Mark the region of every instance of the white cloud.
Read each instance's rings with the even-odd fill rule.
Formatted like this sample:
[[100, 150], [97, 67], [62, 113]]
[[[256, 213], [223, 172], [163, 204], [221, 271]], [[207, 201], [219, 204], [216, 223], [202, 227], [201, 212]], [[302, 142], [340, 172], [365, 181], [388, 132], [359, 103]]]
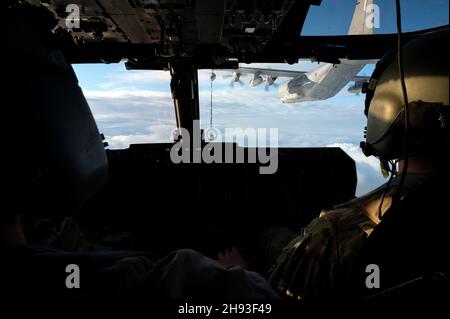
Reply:
[[156, 125], [149, 128], [143, 130], [147, 133], [145, 134], [138, 134], [122, 135], [106, 136], [108, 142], [111, 149], [121, 149], [128, 148], [130, 144], [153, 143], [170, 142], [174, 128], [172, 125]]
[[135, 97], [146, 98], [170, 98], [170, 92], [165, 93], [165, 92], [137, 90], [133, 91], [125, 90], [115, 90], [113, 91], [84, 91], [84, 95], [88, 98], [102, 98], [127, 99]]
[[155, 92], [138, 90], [136, 91], [86, 91], [84, 92], [101, 132], [105, 135], [107, 141], [110, 145], [110, 148], [127, 148], [130, 144], [139, 143], [171, 142], [171, 133], [176, 125], [174, 108], [170, 93], [166, 92]]
[[102, 90], [120, 90], [120, 88], [127, 88], [134, 87], [137, 85], [146, 85], [166, 83], [170, 83], [170, 73], [167, 71], [160, 71], [138, 70], [124, 70], [105, 75], [105, 82], [99, 83], [97, 85], [98, 88]]
[[121, 83], [137, 83], [141, 84], [143, 83], [147, 84], [160, 83], [169, 83], [171, 78], [170, 72], [166, 71], [159, 71], [137, 70], [132, 71], [125, 71], [127, 72], [117, 74], [113, 79], [115, 81]]

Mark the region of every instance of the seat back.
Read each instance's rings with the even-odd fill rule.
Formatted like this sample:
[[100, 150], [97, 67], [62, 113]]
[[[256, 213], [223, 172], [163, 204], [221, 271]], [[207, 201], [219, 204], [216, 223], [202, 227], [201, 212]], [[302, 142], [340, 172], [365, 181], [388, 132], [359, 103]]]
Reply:
[[52, 39], [51, 24], [45, 29], [33, 29], [33, 23], [22, 16], [16, 16], [12, 8], [2, 21], [6, 30], [4, 43], [6, 50], [5, 69], [3, 75], [6, 80], [4, 97], [8, 102], [5, 108], [4, 120], [7, 124], [4, 128], [9, 137], [7, 142], [8, 156], [8, 165], [11, 175], [8, 180], [12, 186], [8, 195], [15, 199], [17, 210], [23, 214], [46, 213], [68, 215], [76, 210], [106, 183], [108, 175], [108, 167], [105, 149], [94, 119], [71, 66], [66, 61], [61, 51], [51, 49]]
[[64, 284], [67, 275], [66, 266], [73, 263], [83, 269], [85, 286], [89, 286], [95, 278], [96, 271], [130, 254], [97, 253], [81, 254], [47, 250], [32, 246], [13, 244], [4, 229], [15, 226], [10, 220], [15, 220], [19, 214], [28, 217], [66, 216], [77, 211], [83, 203], [104, 186], [108, 178], [108, 166], [106, 154], [99, 131], [70, 64], [66, 62], [64, 56], [60, 51], [51, 49], [55, 35], [51, 30], [54, 26], [50, 17], [48, 27], [32, 23], [36, 19], [46, 19], [42, 11], [22, 11], [20, 16], [9, 7], [0, 24], [5, 33], [3, 44], [5, 51], [3, 96], [5, 103], [2, 116], [2, 128], [6, 137], [4, 146], [6, 163], [3, 170], [7, 186], [3, 194], [8, 209], [2, 211], [0, 218], [0, 239], [7, 238], [0, 245], [2, 260], [0, 268], [3, 295], [20, 298], [46, 298], [50, 295], [60, 297], [82, 297], [89, 289], [81, 291], [68, 290]]
[[[408, 194], [403, 201], [386, 213], [383, 219], [366, 241], [355, 269], [355, 290], [358, 297], [371, 297], [375, 298], [391, 296], [405, 297], [409, 296], [431, 298], [436, 297], [440, 298], [449, 293], [448, 286], [449, 267], [448, 238], [449, 213], [448, 190], [446, 186], [450, 174], [446, 171], [431, 178], [418, 189]], [[366, 267], [372, 264], [378, 265], [380, 288], [368, 288], [365, 281], [372, 272], [366, 272]]]

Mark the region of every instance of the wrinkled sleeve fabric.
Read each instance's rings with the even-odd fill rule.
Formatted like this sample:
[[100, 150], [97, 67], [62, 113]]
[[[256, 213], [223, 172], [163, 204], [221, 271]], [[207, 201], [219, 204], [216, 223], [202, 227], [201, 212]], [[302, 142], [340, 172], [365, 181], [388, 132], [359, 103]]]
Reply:
[[330, 222], [327, 218], [315, 218], [308, 226], [303, 233], [292, 240], [285, 248], [270, 272], [270, 283], [284, 295], [297, 299], [310, 298], [318, 298], [329, 297], [333, 287], [339, 260], [336, 233]]
[[303, 233], [295, 238], [284, 248], [282, 253], [269, 272], [269, 279], [271, 283], [282, 295], [298, 299], [345, 299], [351, 291], [352, 287], [350, 282], [352, 277], [352, 270], [361, 249], [371, 230], [377, 225], [370, 220], [362, 210], [349, 206], [336, 208], [330, 211], [322, 212], [321, 217], [314, 219], [306, 228]]
[[190, 249], [181, 249], [173, 252], [158, 262], [154, 269], [149, 275], [146, 281], [146, 289], [149, 295], [158, 298], [169, 298], [178, 299], [193, 298], [216, 299], [224, 298], [237, 299], [252, 299], [279, 298], [278, 294], [262, 276], [255, 272], [249, 271], [237, 266], [227, 269], [223, 267], [216, 261]]

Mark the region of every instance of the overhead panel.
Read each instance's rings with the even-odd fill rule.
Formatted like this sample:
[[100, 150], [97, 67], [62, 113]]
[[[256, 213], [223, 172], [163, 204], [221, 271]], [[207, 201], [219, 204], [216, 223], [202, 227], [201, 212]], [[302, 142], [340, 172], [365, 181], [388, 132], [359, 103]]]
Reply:
[[196, 24], [198, 32], [198, 39], [200, 43], [222, 43], [222, 37], [224, 14], [226, 0], [217, 0], [213, 1], [209, 0], [197, 0], [196, 3], [195, 10]]

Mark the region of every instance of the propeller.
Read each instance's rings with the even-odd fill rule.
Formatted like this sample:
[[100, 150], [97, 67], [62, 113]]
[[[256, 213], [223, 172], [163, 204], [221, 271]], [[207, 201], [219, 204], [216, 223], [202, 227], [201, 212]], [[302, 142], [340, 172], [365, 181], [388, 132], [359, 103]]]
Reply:
[[266, 83], [265, 90], [269, 92], [270, 86], [278, 87], [278, 84], [274, 82], [276, 81], [278, 77], [270, 75], [267, 75], [265, 79]]
[[260, 74], [256, 73], [254, 74], [254, 78], [249, 81], [250, 85], [253, 87], [259, 86], [263, 81], [264, 83], [264, 80], [262, 76]]
[[224, 75], [223, 77], [224, 79], [231, 78], [230, 87], [234, 87], [234, 83], [237, 82], [242, 86], [244, 83], [240, 80], [241, 74], [241, 73], [236, 70], [235, 70], [231, 73], [233, 74]]
[[212, 82], [216, 79], [216, 73], [215, 75], [214, 71], [211, 71], [210, 75], [209, 73], [209, 81]]
[[240, 80], [234, 81], [236, 80], [232, 80], [230, 83], [230, 87], [233, 88], [234, 88], [234, 86], [236, 82], [240, 84], [241, 87], [242, 85], [243, 87], [244, 83], [243, 81], [239, 79]]
[[278, 88], [279, 86], [279, 84], [278, 83], [274, 83], [272, 84], [266, 83], [265, 88], [265, 90], [266, 92], [270, 90], [270, 87], [273, 87]]

